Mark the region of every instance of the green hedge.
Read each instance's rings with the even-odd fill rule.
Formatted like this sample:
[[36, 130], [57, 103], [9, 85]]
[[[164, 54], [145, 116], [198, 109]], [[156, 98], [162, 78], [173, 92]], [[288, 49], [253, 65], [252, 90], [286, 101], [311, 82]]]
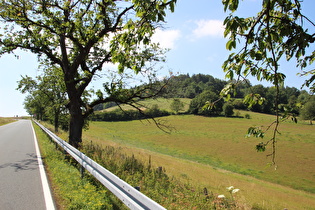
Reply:
[[117, 109], [113, 111], [103, 112], [98, 112], [91, 116], [91, 120], [94, 121], [125, 121], [138, 120], [150, 118], [154, 117], [161, 117], [170, 115], [170, 113], [169, 112], [165, 110], [161, 110], [157, 108], [151, 108], [153, 109], [148, 109], [141, 113], [139, 111], [135, 110], [126, 110], [122, 111], [121, 109]]

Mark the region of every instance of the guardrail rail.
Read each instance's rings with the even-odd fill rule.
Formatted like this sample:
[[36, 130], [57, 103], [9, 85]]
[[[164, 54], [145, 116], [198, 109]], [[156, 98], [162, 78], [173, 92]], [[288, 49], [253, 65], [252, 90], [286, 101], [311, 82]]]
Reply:
[[75, 148], [60, 138], [48, 129], [39, 123], [35, 121], [36, 124], [46, 133], [50, 136], [52, 140], [60, 146], [79, 163], [107, 188], [125, 204], [128, 208], [136, 210], [148, 209], [159, 210], [165, 210], [165, 208], [142, 193], [118, 177], [103, 167]]

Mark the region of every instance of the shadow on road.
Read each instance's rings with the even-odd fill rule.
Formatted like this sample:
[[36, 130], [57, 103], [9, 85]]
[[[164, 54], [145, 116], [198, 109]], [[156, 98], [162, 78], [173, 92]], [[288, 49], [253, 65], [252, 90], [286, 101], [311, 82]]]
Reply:
[[37, 155], [33, 153], [29, 154], [26, 154], [26, 159], [23, 159], [15, 162], [9, 163], [7, 163], [0, 165], [0, 169], [10, 167], [14, 168], [15, 172], [17, 172], [27, 170], [36, 170], [38, 167]]

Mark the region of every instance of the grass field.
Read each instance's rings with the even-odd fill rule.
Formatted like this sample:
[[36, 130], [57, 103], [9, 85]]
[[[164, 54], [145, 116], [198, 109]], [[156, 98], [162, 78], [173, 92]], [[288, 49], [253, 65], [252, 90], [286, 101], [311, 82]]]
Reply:
[[[176, 129], [170, 134], [164, 133], [146, 121], [118, 122], [90, 122], [90, 129], [84, 132], [84, 141], [93, 141], [105, 145], [114, 145], [124, 147], [126, 152], [133, 153], [139, 158], [147, 159], [151, 158], [156, 165], [165, 167], [170, 174], [181, 178], [197, 185], [201, 185], [217, 193], [226, 193], [226, 187], [233, 185], [241, 190], [239, 200], [252, 206], [267, 209], [278, 209], [282, 208], [297, 209], [310, 209], [315, 206], [315, 157], [315, 127], [302, 122], [297, 124], [286, 122], [280, 125], [280, 134], [277, 146], [277, 170], [273, 167], [267, 167], [269, 160], [266, 156], [269, 152], [257, 153], [254, 148], [259, 139], [249, 138], [244, 138], [247, 128], [254, 125], [263, 125], [267, 126], [274, 120], [274, 116], [254, 113], [249, 113], [252, 119], [218, 117], [212, 118], [188, 115], [169, 116], [161, 119]], [[246, 112], [241, 112], [242, 116]], [[268, 139], [268, 135], [264, 138]]]
[[12, 118], [8, 118], [0, 117], [0, 126], [6, 124], [16, 121]]

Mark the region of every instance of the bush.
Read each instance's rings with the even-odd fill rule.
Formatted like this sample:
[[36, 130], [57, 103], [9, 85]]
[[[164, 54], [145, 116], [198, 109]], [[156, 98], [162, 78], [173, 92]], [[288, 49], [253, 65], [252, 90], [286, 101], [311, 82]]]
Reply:
[[175, 114], [178, 114], [179, 111], [183, 110], [184, 106], [184, 104], [181, 100], [180, 102], [180, 99], [173, 99], [173, 100], [170, 106], [171, 110], [175, 112]]
[[223, 112], [224, 116], [228, 117], [233, 115], [234, 113], [233, 109], [233, 105], [229, 103], [225, 103], [223, 106]]
[[314, 124], [311, 122], [315, 120], [315, 97], [314, 99], [307, 102], [302, 109], [300, 113], [301, 118], [304, 120], [309, 120], [311, 125]]
[[236, 117], [241, 117], [241, 115], [240, 111], [237, 110], [234, 114]]
[[[204, 91], [191, 101], [189, 109], [189, 111], [191, 114], [195, 114], [208, 116], [213, 115], [218, 115], [222, 110], [223, 103], [222, 100], [217, 101], [218, 99], [219, 98], [218, 94], [215, 93], [211, 91]], [[206, 102], [213, 102], [216, 101], [215, 106], [211, 109], [204, 109], [203, 107], [205, 106]]]
[[243, 103], [243, 99], [234, 99], [234, 102], [233, 100], [232, 104], [236, 110], [237, 109], [246, 110], [247, 108], [247, 106]]
[[252, 118], [251, 117], [249, 114], [245, 114], [245, 118], [248, 119]]
[[153, 105], [151, 109], [147, 109], [141, 113], [137, 110], [130, 110], [132, 109], [122, 111], [121, 109], [116, 109], [112, 111], [106, 112], [101, 112], [94, 114], [91, 118], [92, 121], [122, 121], [139, 120], [153, 117], [158, 117], [167, 116], [171, 114], [165, 110], [160, 110], [157, 105]]

